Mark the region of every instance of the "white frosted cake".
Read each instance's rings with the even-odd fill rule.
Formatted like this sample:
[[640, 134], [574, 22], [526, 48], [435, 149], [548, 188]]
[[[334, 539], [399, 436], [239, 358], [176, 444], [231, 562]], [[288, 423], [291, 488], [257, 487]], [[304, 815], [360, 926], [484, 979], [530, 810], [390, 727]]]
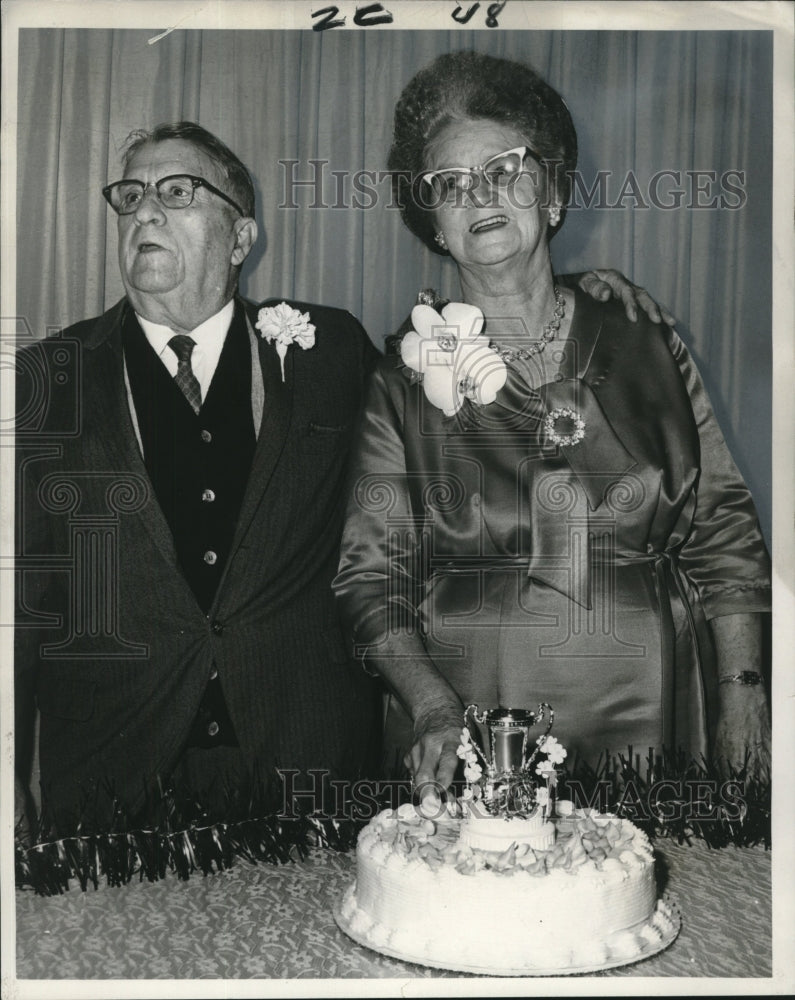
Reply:
[[[544, 702], [535, 710], [498, 708], [479, 713], [476, 705], [467, 707], [458, 751], [466, 784], [462, 797], [423, 815], [410, 803], [377, 814], [358, 837], [355, 879], [335, 912], [339, 925], [355, 940], [389, 955], [429, 965], [479, 973], [540, 975], [603, 969], [648, 957], [672, 943], [680, 922], [666, 902], [657, 900], [653, 855], [648, 837], [628, 820], [575, 807], [571, 802], [554, 803], [557, 765], [564, 761], [567, 752], [549, 732], [555, 714]], [[486, 727], [488, 749], [479, 746], [483, 729], [472, 738], [471, 721]], [[529, 730], [546, 718], [547, 730], [533, 742]]]
[[504, 829], [501, 849], [483, 850], [469, 846], [460, 834], [467, 821], [446, 814], [435, 820], [424, 818], [410, 805], [379, 813], [360, 834], [357, 849], [355, 883], [347, 890], [340, 908], [340, 925], [359, 941], [375, 949], [422, 963], [462, 970], [523, 973], [588, 970], [622, 964], [656, 952], [676, 935], [675, 917], [663, 901], [657, 902], [652, 851], [647, 836], [627, 820], [572, 808], [570, 803], [558, 804], [563, 816], [554, 822], [555, 844], [545, 851], [513, 842], [510, 823], [497, 818], [483, 821]]

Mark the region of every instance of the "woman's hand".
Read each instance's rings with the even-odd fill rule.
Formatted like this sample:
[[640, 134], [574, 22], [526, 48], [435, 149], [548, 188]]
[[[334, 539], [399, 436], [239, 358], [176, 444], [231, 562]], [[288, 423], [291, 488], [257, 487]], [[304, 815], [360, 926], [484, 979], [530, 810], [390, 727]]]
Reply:
[[413, 744], [403, 760], [410, 773], [421, 802], [433, 810], [452, 782], [459, 760], [456, 753], [463, 727], [464, 707], [458, 695], [437, 669], [418, 634], [408, 635], [399, 633], [381, 638], [368, 658], [368, 664], [374, 668], [394, 694], [413, 722]]
[[639, 305], [654, 323], [664, 322], [672, 327], [676, 322], [675, 317], [663, 306], [657, 304], [645, 289], [635, 285], [616, 269], [601, 269], [587, 271], [579, 279], [579, 288], [599, 301], [606, 301], [613, 297], [620, 299], [623, 303], [628, 317], [634, 323], [637, 319], [637, 309]]
[[463, 723], [463, 706], [451, 706], [447, 708], [425, 711], [414, 720], [414, 744], [403, 760], [410, 772], [421, 804], [427, 808], [434, 808], [451, 784], [459, 761], [456, 751], [459, 744]]
[[[748, 754], [748, 776], [762, 779], [770, 777], [770, 755], [771, 737], [767, 699], [764, 684], [748, 685], [733, 680], [725, 680], [718, 685], [719, 709], [712, 758], [718, 768], [724, 771], [744, 766]], [[748, 671], [761, 674], [762, 623], [760, 614], [739, 613], [712, 619], [711, 626], [715, 642], [720, 677], [726, 678]]]
[[771, 756], [771, 733], [767, 702], [763, 685], [749, 686], [730, 682], [720, 686], [720, 705], [718, 722], [713, 750], [713, 759], [719, 769], [727, 771], [731, 768], [738, 770], [748, 761], [747, 777], [766, 780], [770, 778]]

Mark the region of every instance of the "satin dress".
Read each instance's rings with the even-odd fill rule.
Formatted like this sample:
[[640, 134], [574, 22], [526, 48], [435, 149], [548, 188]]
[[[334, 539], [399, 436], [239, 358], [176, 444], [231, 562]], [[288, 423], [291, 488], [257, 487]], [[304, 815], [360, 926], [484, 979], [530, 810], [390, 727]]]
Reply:
[[[548, 347], [549, 356], [508, 362], [508, 380], [493, 404], [480, 407], [468, 401], [453, 418], [431, 405], [399, 357], [384, 358], [373, 377], [354, 450], [352, 489], [335, 590], [364, 663], [376, 664], [384, 635], [398, 636], [410, 656], [421, 646], [467, 705], [533, 708], [548, 701], [555, 711], [554, 735], [569, 749], [569, 764], [582, 756], [595, 768], [603, 757], [631, 753], [636, 760], [664, 748], [706, 754], [716, 697], [716, 668], [709, 618], [770, 608], [770, 566], [753, 503], [728, 451], [698, 373], [682, 342], [671, 329], [643, 320], [630, 324], [619, 305], [597, 303], [577, 290], [569, 337]], [[410, 744], [410, 727], [390, 726], [395, 736], [387, 758], [394, 761]], [[562, 410], [582, 421], [583, 439], [563, 444], [574, 423]]]

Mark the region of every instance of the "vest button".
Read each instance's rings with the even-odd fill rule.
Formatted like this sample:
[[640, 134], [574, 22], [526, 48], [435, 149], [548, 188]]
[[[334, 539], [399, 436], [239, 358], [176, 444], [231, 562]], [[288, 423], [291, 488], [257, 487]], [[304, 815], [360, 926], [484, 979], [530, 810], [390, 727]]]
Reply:
[[207, 732], [209, 736], [213, 737], [218, 734], [220, 729], [219, 724], [215, 721], [211, 721], [207, 727]]
[[[222, 622], [218, 621], [214, 621], [211, 626], [211, 630], [214, 634], [218, 636], [222, 635], [224, 630], [224, 626]], [[217, 676], [217, 669], [216, 674]]]
[[202, 501], [207, 502], [212, 502], [216, 499], [216, 495], [214, 491], [210, 489], [205, 489], [202, 493]]
[[217, 555], [213, 550], [209, 550], [204, 553], [203, 560], [209, 565], [214, 565], [217, 561]]
[[212, 433], [204, 428], [201, 432], [201, 440], [206, 443], [210, 443], [212, 440]]

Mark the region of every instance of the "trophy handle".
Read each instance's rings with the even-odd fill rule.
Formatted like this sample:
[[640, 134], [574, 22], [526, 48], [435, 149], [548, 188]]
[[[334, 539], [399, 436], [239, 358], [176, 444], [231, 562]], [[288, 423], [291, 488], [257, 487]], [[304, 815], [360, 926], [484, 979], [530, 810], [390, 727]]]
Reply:
[[543, 735], [547, 736], [552, 727], [554, 720], [554, 711], [549, 703], [539, 703], [536, 721], [541, 721], [545, 718], [548, 719], [547, 727]]
[[[537, 712], [535, 714], [534, 724], [547, 719], [547, 725], [542, 736], [548, 735], [553, 725], [554, 719], [554, 712], [550, 703], [539, 703]], [[541, 748], [537, 740], [534, 742], [534, 748], [529, 757], [524, 760], [523, 768], [529, 768], [537, 756]]]

